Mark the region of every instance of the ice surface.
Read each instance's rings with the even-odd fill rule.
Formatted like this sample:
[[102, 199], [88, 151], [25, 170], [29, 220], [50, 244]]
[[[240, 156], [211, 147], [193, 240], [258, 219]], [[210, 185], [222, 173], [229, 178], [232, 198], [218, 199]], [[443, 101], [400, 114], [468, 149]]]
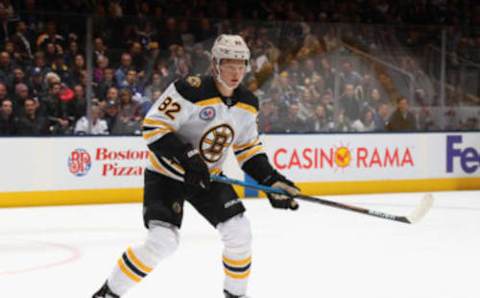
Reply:
[[[254, 298], [335, 297], [402, 298], [480, 298], [479, 276], [480, 264], [480, 192], [434, 192], [435, 202], [433, 208], [419, 224], [407, 225], [304, 202], [298, 212], [274, 211], [265, 200], [246, 200], [247, 214], [252, 223], [254, 236], [253, 263], [249, 294]], [[0, 209], [0, 296], [12, 298], [46, 297], [53, 298], [88, 298], [103, 282], [117, 259], [128, 245], [142, 241], [146, 233], [142, 223], [140, 204], [109, 205]], [[181, 233], [181, 245], [175, 255], [159, 264], [155, 271], [124, 297], [155, 298], [221, 297], [223, 275], [221, 259], [221, 244], [217, 233], [188, 205]], [[410, 214], [424, 193], [327, 197], [331, 199], [401, 215]]]

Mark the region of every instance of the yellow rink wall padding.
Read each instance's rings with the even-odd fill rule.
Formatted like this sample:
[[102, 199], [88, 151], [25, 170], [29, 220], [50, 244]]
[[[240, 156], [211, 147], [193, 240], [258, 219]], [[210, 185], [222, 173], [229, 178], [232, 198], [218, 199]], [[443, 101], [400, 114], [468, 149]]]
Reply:
[[[95, 204], [125, 203], [136, 202], [141, 202], [143, 197], [143, 189], [139, 188], [125, 188], [121, 189], [106, 189], [84, 190], [71, 190], [49, 191], [10, 192], [0, 193], [0, 207], [17, 207], [38, 206], [61, 205]], [[243, 197], [244, 192], [243, 188], [234, 186], [238, 196]]]
[[[400, 192], [421, 192], [442, 191], [465, 190], [475, 190], [480, 189], [480, 178], [457, 178], [453, 179], [432, 179], [398, 180], [358, 181], [334, 182], [319, 182], [297, 183], [303, 193], [309, 195], [336, 195], [377, 193]], [[15, 192], [6, 192], [0, 193], [0, 207], [16, 207], [37, 206], [60, 205], [91, 204], [123, 203], [134, 202], [141, 202], [143, 191], [141, 188], [123, 188], [121, 189], [97, 189], [75, 190], [43, 191]], [[235, 186], [235, 189], [240, 197], [244, 197], [244, 191], [243, 187]], [[265, 196], [261, 192], [259, 196]]]

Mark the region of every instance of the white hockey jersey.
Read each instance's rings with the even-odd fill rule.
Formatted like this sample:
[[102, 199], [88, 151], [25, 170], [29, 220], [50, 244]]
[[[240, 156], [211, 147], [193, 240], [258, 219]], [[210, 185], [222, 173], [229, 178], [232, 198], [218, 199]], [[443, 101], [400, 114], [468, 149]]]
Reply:
[[[209, 76], [200, 77], [191, 76], [171, 84], [151, 108], [144, 119], [143, 126], [143, 136], [148, 144], [152, 144], [167, 134], [173, 132], [184, 142], [192, 144], [200, 153], [213, 175], [221, 172], [228, 148], [232, 147], [240, 166], [257, 154], [264, 153], [262, 144], [259, 139], [257, 126], [258, 100], [252, 93], [243, 86], [239, 86], [235, 91], [232, 97], [228, 98], [222, 97], [216, 88], [213, 78]], [[149, 156], [148, 169], [178, 180], [182, 181], [184, 172], [181, 166], [168, 158], [150, 152]]]

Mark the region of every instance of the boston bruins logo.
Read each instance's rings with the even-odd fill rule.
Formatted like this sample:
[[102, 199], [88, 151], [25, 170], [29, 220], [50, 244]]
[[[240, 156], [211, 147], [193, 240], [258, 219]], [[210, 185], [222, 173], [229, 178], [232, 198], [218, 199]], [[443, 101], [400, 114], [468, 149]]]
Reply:
[[223, 154], [232, 143], [234, 138], [234, 131], [230, 126], [226, 124], [222, 124], [214, 127], [207, 131], [202, 137], [200, 141], [200, 153], [205, 160], [212, 163], [216, 162], [221, 159]]
[[200, 77], [196, 76], [188, 76], [186, 80], [191, 86], [195, 88], [199, 88], [201, 85], [201, 81]]

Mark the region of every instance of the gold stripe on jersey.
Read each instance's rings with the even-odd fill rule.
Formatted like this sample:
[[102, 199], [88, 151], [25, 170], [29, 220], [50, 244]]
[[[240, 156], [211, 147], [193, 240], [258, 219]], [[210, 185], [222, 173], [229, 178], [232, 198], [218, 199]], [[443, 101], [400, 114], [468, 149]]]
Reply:
[[151, 126], [166, 129], [173, 132], [175, 130], [172, 126], [165, 122], [161, 120], [149, 118], [145, 118], [143, 122], [143, 126]]
[[202, 106], [206, 106], [220, 104], [222, 103], [222, 101], [220, 97], [215, 97], [207, 99], [206, 99], [196, 102], [195, 105]]
[[240, 151], [245, 149], [251, 146], [258, 145], [260, 142], [258, 137], [252, 141], [248, 143], [240, 145], [233, 144], [233, 150], [236, 151]]
[[148, 266], [147, 266], [138, 259], [135, 255], [131, 247], [130, 246], [127, 250], [127, 255], [130, 261], [137, 267], [142, 271], [146, 273], [150, 273], [152, 270], [152, 268]]
[[128, 269], [124, 262], [122, 258], [120, 258], [117, 263], [121, 271], [128, 277], [135, 282], [139, 282], [143, 279], [136, 275]]
[[241, 153], [236, 156], [238, 162], [241, 164], [247, 160], [251, 157], [258, 153], [258, 152], [263, 151], [263, 146], [259, 145], [257, 145], [246, 151]]
[[180, 175], [178, 176], [184, 175], [185, 171], [181, 166], [164, 157], [161, 157], [162, 161], [160, 161], [160, 163], [164, 162], [165, 164], [173, 168], [173, 169], [169, 171], [172, 172], [172, 170], [176, 170], [178, 172], [173, 174]]
[[237, 267], [241, 267], [246, 266], [250, 264], [252, 260], [252, 257], [250, 256], [246, 258], [238, 260], [231, 259], [224, 256], [223, 257], [223, 262], [224, 262], [228, 265]]
[[159, 128], [149, 131], [144, 131], [143, 134], [143, 138], [146, 140], [150, 139], [161, 134], [165, 134], [170, 132], [171, 131], [163, 128]]
[[155, 153], [150, 152], [149, 157], [149, 159], [150, 163], [155, 170], [160, 173], [169, 177], [178, 179], [181, 178], [177, 175], [173, 173], [160, 164], [160, 163], [154, 154]]
[[254, 106], [241, 102], [239, 102], [235, 104], [236, 107], [242, 109], [255, 115], [257, 115], [258, 111], [257, 110]]

